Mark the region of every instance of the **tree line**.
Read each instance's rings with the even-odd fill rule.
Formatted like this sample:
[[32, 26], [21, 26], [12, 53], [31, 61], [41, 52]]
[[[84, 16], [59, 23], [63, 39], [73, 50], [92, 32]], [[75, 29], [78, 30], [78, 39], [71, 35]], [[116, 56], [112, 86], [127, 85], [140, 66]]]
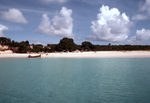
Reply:
[[66, 38], [66, 37], [60, 40], [61, 41], [57, 44], [48, 44], [45, 46], [44, 46], [41, 44], [30, 44], [28, 40], [27, 41], [23, 41], [19, 42], [12, 40], [8, 38], [2, 37], [0, 37], [0, 44], [3, 45], [7, 45], [9, 46], [9, 50], [13, 50], [11, 51], [18, 53], [36, 52], [63, 52], [61, 51], [66, 52], [71, 52], [76, 50], [83, 51], [124, 51], [141, 50], [150, 50], [150, 45], [111, 45], [110, 43], [107, 45], [95, 45], [88, 41], [85, 41], [80, 44], [82, 45], [79, 45], [75, 44], [73, 39], [71, 38]]

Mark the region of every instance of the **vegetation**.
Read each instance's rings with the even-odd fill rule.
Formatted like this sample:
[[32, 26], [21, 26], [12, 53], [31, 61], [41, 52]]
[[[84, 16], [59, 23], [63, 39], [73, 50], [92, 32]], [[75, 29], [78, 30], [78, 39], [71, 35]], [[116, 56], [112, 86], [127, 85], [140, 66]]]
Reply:
[[9, 45], [11, 41], [9, 38], [1, 37], [0, 38], [0, 44], [5, 45]]
[[93, 44], [87, 41], [86, 41], [82, 43], [81, 47], [83, 51], [93, 51], [95, 47], [94, 46]]
[[123, 51], [140, 50], [150, 50], [150, 45], [111, 45], [110, 43], [107, 45], [93, 45], [91, 42], [85, 41], [81, 43], [83, 44], [79, 45], [75, 44], [73, 39], [69, 38], [65, 38], [61, 39], [59, 43], [57, 44], [47, 44], [47, 46], [44, 46], [40, 44], [35, 44], [37, 45], [33, 44], [32, 45], [28, 42], [30, 41], [25, 41], [17, 42], [13, 40], [11, 42], [11, 39], [3, 37], [0, 37], [0, 43], [3, 47], [3, 45], [8, 45], [10, 50], [13, 50], [11, 51], [19, 53], [36, 52], [62, 52], [60, 51], [67, 52], [71, 52], [76, 50], [85, 51], [121, 51], [119, 50]]
[[61, 39], [59, 43], [56, 47], [56, 51], [66, 51], [64, 52], [69, 51], [71, 51], [69, 52], [76, 50], [77, 48], [76, 44], [75, 44], [73, 39], [67, 38], [63, 38], [62, 41]]

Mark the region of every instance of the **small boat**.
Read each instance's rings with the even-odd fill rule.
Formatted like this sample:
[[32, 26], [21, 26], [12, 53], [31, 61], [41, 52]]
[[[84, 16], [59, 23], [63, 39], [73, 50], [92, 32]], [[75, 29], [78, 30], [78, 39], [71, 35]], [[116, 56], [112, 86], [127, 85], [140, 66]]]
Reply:
[[40, 58], [41, 57], [41, 53], [40, 55], [29, 55], [28, 58]]

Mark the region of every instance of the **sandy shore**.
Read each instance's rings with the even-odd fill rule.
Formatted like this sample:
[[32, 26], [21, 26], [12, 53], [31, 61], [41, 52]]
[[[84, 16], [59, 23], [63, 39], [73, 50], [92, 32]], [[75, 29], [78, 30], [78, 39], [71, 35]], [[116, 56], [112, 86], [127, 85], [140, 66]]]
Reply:
[[[100, 51], [98, 52], [86, 52], [70, 53], [72, 52], [66, 53], [62, 53], [64, 52], [58, 53], [49, 53], [48, 55], [44, 54], [41, 55], [42, 58], [150, 58], [150, 51]], [[0, 54], [0, 58], [27, 58], [29, 54], [20, 54], [15, 53], [11, 54]], [[35, 54], [34, 54], [32, 55], [37, 55]]]

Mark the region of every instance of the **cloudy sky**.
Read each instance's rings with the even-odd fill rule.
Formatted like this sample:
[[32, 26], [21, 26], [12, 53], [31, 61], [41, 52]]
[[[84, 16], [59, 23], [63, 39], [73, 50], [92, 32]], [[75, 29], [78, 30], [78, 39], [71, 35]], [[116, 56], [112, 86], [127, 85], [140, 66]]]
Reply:
[[40, 43], [44, 44], [51, 43], [51, 44], [58, 43], [61, 38], [65, 37], [74, 38], [75, 43], [80, 44], [84, 41], [89, 41], [95, 44], [106, 44], [110, 43], [119, 45], [120, 44], [143, 44], [150, 45], [150, 0], [0, 0], [0, 37], [7, 37], [13, 40], [18, 41], [23, 41], [28, 40], [32, 43]]

